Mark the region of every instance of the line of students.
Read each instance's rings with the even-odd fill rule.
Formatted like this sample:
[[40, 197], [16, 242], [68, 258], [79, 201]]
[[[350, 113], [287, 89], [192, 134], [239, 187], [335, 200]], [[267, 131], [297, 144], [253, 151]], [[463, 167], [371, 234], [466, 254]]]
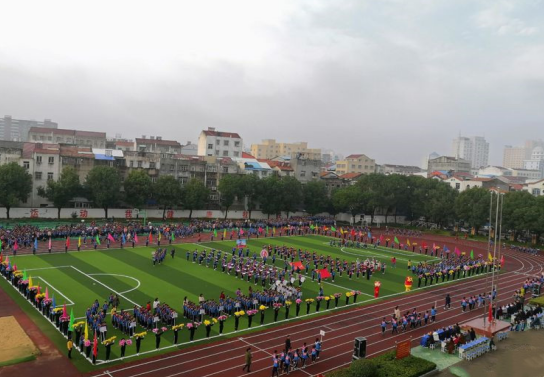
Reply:
[[320, 339], [316, 338], [314, 346], [307, 347], [306, 341], [300, 349], [293, 350], [290, 346], [289, 336], [286, 341], [286, 347], [279, 355], [276, 349], [272, 357], [273, 366], [272, 367], [272, 376], [279, 376], [282, 372], [288, 375], [290, 372], [299, 368], [304, 369], [310, 358], [312, 363], [318, 360], [322, 347]]

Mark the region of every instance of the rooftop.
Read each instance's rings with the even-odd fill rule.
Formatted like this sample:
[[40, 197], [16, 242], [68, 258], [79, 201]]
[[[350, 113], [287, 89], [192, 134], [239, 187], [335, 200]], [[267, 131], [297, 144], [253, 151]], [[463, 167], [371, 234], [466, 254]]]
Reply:
[[106, 138], [106, 132], [83, 131], [68, 129], [61, 129], [41, 127], [31, 127], [28, 133], [41, 133], [57, 135], [68, 135], [72, 136], [91, 137]]

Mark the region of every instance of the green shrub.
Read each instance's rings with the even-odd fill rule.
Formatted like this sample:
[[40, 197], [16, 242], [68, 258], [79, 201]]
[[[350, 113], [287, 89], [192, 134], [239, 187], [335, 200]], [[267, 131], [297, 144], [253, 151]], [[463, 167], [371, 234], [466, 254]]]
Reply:
[[373, 359], [360, 359], [352, 362], [349, 368], [349, 371], [352, 377], [377, 377], [377, 365]]
[[539, 305], [544, 306], [544, 296], [542, 296], [540, 297], [534, 298], [529, 301], [529, 304], [534, 305], [541, 304]]
[[350, 367], [332, 372], [326, 373], [326, 377], [418, 377], [435, 369], [436, 364], [421, 358], [410, 356], [397, 360], [395, 351], [391, 351], [370, 359], [362, 359], [353, 361]]

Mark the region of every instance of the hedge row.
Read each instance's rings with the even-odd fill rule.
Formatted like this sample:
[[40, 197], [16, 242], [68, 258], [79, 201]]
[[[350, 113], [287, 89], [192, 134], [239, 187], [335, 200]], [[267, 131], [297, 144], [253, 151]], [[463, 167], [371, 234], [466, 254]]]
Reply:
[[352, 362], [350, 367], [327, 373], [325, 377], [417, 377], [436, 369], [436, 364], [421, 358], [410, 356], [399, 360], [395, 359], [396, 351], [391, 351], [371, 359], [360, 359]]
[[529, 302], [531, 305], [535, 305], [539, 304], [544, 307], [544, 296], [539, 296], [541, 297], [534, 298], [529, 301]]

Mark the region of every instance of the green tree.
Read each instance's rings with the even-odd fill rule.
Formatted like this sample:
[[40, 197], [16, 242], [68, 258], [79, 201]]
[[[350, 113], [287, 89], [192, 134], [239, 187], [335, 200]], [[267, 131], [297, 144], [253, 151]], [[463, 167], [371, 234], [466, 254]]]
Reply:
[[262, 181], [257, 175], [251, 174], [247, 174], [240, 177], [239, 186], [240, 193], [239, 193], [238, 197], [240, 200], [244, 198], [246, 206], [246, 209], [249, 213], [249, 217], [251, 220], [251, 213], [256, 207], [262, 194], [264, 194], [262, 187], [263, 186]]
[[[526, 191], [518, 191], [514, 192], [510, 192], [504, 195], [502, 218], [503, 229], [507, 229], [514, 232], [515, 239], [520, 232], [533, 229], [539, 218], [538, 213], [533, 207], [537, 204], [535, 197]], [[495, 196], [493, 205], [495, 206], [496, 200], [496, 196]], [[492, 215], [495, 216], [496, 212]]]
[[474, 227], [476, 232], [489, 221], [490, 193], [487, 189], [479, 187], [473, 187], [462, 192], [457, 196], [455, 204], [455, 211], [458, 219], [463, 220], [469, 227]]
[[259, 188], [259, 200], [261, 207], [261, 211], [265, 214], [267, 214], [270, 219], [270, 215], [274, 215], [280, 213], [282, 207], [281, 198], [281, 194], [282, 190], [280, 178], [276, 175], [272, 175], [263, 179], [262, 178]]
[[133, 207], [135, 208], [139, 208], [145, 204], [146, 200], [151, 197], [153, 185], [151, 179], [145, 170], [132, 170], [124, 181], [125, 201]]
[[166, 209], [182, 203], [182, 188], [179, 182], [172, 176], [168, 175], [164, 175], [159, 177], [153, 187], [153, 193], [156, 200], [159, 205], [163, 207], [163, 213], [162, 217], [165, 218]]
[[433, 179], [429, 179], [427, 182], [427, 187], [426, 200], [424, 203], [425, 217], [429, 219], [433, 222], [439, 225], [449, 224], [455, 217], [455, 202], [458, 192], [447, 183]]
[[334, 191], [332, 199], [333, 204], [336, 209], [340, 212], [347, 212], [351, 214], [353, 224], [355, 221], [355, 216], [363, 212], [364, 208], [364, 195], [359, 186], [355, 185], [349, 185], [351, 186], [344, 187]]
[[203, 209], [206, 205], [208, 201], [210, 192], [201, 181], [193, 177], [185, 186], [183, 189], [183, 199], [184, 207], [190, 210], [189, 220], [191, 220], [193, 210]]
[[294, 177], [283, 177], [280, 182], [280, 192], [281, 202], [280, 209], [286, 212], [286, 217], [288, 218], [290, 212], [295, 212], [299, 207], [302, 202], [303, 197], [302, 194], [302, 186], [300, 182]]
[[12, 163], [0, 166], [0, 204], [6, 208], [7, 218], [8, 220], [10, 217], [10, 209], [20, 202], [24, 202], [32, 191], [32, 178], [25, 169], [13, 161]]
[[78, 195], [82, 190], [80, 183], [78, 174], [73, 167], [68, 166], [64, 168], [58, 180], [56, 181], [52, 180], [48, 180], [46, 186], [38, 188], [38, 195], [47, 199], [52, 202], [58, 211], [58, 217], [60, 220], [61, 208], [68, 206], [71, 199]]
[[219, 182], [218, 186], [218, 190], [220, 193], [220, 202], [225, 209], [225, 220], [227, 217], [229, 209], [234, 203], [234, 202], [241, 191], [240, 189], [241, 183], [241, 177], [236, 175], [229, 175], [224, 176]]
[[327, 208], [329, 201], [326, 185], [322, 182], [316, 181], [312, 181], [303, 186], [303, 197], [305, 210], [311, 215], [315, 215], [325, 211]]
[[121, 188], [121, 180], [118, 172], [115, 168], [107, 166], [96, 166], [87, 174], [85, 187], [92, 201], [96, 206], [104, 209], [106, 219], [108, 216], [108, 209], [118, 204], [121, 196], [120, 190]]

